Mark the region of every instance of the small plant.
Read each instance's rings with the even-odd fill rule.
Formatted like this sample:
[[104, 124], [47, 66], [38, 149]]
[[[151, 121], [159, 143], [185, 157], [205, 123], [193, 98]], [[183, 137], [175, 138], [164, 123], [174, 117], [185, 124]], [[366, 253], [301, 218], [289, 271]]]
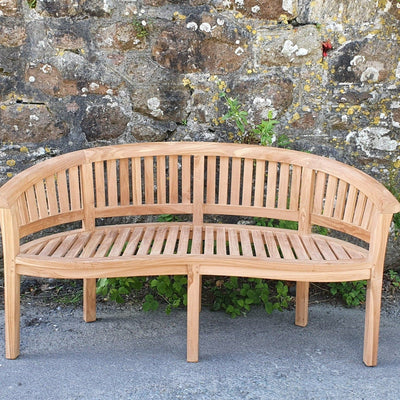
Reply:
[[98, 280], [97, 285], [97, 294], [109, 298], [109, 299], [118, 303], [124, 303], [125, 300], [124, 297], [130, 294], [134, 290], [138, 291], [143, 288], [146, 278], [142, 277], [129, 277], [127, 278], [102, 278]]
[[389, 270], [388, 273], [389, 273], [389, 277], [392, 287], [397, 288], [395, 289], [400, 289], [400, 277], [399, 273], [393, 270]]
[[37, 0], [27, 0], [27, 5], [28, 3], [29, 8], [33, 9], [36, 8], [37, 2]]
[[151, 22], [147, 21], [144, 19], [140, 19], [135, 16], [134, 15], [132, 22], [133, 27], [135, 32], [135, 36], [140, 39], [145, 38], [150, 34]]
[[352, 282], [339, 282], [329, 283], [330, 291], [332, 295], [341, 297], [349, 307], [354, 307], [360, 305], [364, 303], [366, 298], [366, 281], [356, 281]]
[[177, 215], [167, 214], [162, 214], [157, 217], [157, 222], [177, 222], [179, 221], [179, 217], [175, 216]]
[[288, 296], [288, 286], [279, 281], [275, 287], [276, 295], [271, 297], [269, 285], [266, 280], [258, 279], [242, 279], [235, 277], [231, 277], [226, 280], [217, 280], [211, 290], [214, 297], [211, 308], [215, 311], [223, 310], [233, 318], [245, 314], [250, 310], [252, 306], [262, 304], [266, 312], [270, 313], [275, 310], [282, 310], [288, 307], [290, 300], [290, 296]]
[[268, 110], [267, 120], [263, 120], [258, 125], [254, 126], [251, 125], [248, 120], [248, 112], [244, 110], [242, 104], [235, 98], [228, 96], [227, 93], [226, 83], [218, 80], [216, 82], [219, 89], [219, 96], [225, 103], [228, 109], [226, 113], [222, 116], [222, 121], [233, 121], [239, 132], [239, 136], [243, 142], [253, 142], [259, 140], [261, 145], [266, 146], [276, 145], [278, 147], [288, 147], [289, 141], [287, 135], [281, 135], [277, 136], [274, 131], [274, 126], [280, 122], [274, 118], [272, 110]]

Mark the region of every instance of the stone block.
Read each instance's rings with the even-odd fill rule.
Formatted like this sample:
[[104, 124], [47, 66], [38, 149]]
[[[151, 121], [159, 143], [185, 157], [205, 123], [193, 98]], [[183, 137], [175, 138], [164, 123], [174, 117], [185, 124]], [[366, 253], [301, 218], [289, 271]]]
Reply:
[[76, 16], [83, 17], [81, 16], [96, 17], [108, 17], [112, 11], [113, 2], [98, 0], [92, 0], [88, 1], [84, 0], [42, 0], [37, 2], [37, 5], [35, 9], [38, 13], [44, 16], [57, 17], [72, 17]]
[[259, 64], [267, 66], [299, 66], [304, 65], [308, 62], [315, 63], [321, 59], [322, 55], [320, 34], [315, 26], [311, 25], [306, 25], [295, 28], [289, 27], [283, 27], [276, 30], [260, 29], [257, 34], [257, 38], [259, 49], [257, 57]]
[[46, 105], [36, 104], [14, 104], [10, 105], [0, 105], [0, 140], [4, 142], [9, 141], [17, 143], [25, 143], [29, 142], [38, 143], [59, 139], [68, 132], [68, 126], [53, 114]]
[[78, 95], [79, 93], [77, 85], [77, 81], [64, 79], [58, 69], [54, 65], [40, 63], [36, 66], [29, 66], [25, 72], [25, 79], [28, 85], [41, 91], [49, 96], [62, 97], [73, 95]]
[[18, 10], [18, 0], [0, 0], [0, 16], [13, 16], [17, 14]]
[[0, 46], [9, 47], [16, 47], [20, 46], [24, 44], [27, 38], [26, 29], [23, 23], [23, 20], [18, 20], [0, 17]]
[[111, 140], [116, 138], [124, 133], [130, 120], [130, 118], [123, 113], [122, 109], [113, 103], [114, 104], [105, 104], [88, 106], [86, 113], [81, 123], [81, 128], [87, 139], [90, 143], [97, 140]]

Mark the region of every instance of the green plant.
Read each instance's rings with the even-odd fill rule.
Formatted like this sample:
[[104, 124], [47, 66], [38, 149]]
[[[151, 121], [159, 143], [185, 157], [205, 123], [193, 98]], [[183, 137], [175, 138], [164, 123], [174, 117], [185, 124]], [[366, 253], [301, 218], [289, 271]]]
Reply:
[[109, 299], [118, 303], [124, 303], [124, 297], [130, 294], [134, 290], [138, 291], [143, 288], [146, 278], [142, 277], [131, 277], [125, 278], [102, 278], [98, 280], [97, 285], [97, 289], [96, 291], [99, 295], [110, 298]]
[[147, 21], [144, 19], [140, 20], [135, 15], [132, 20], [132, 22], [133, 28], [135, 32], [135, 36], [140, 39], [143, 38], [147, 37], [150, 33], [150, 29], [152, 24], [151, 21]]
[[162, 214], [158, 216], [157, 217], [157, 222], [175, 222], [179, 221], [179, 217], [175, 216], [177, 215], [169, 214]]
[[172, 310], [173, 308], [177, 308], [182, 305], [187, 305], [187, 277], [182, 275], [177, 275], [173, 276], [158, 276], [150, 281], [150, 287], [155, 294], [150, 294], [145, 297], [145, 301], [142, 308], [146, 311], [150, 310], [154, 310], [158, 308], [159, 304], [154, 295], [155, 295], [161, 298], [167, 303], [166, 312], [168, 315]]
[[388, 272], [390, 281], [392, 286], [393, 287], [399, 289], [400, 289], [400, 277], [399, 273], [393, 270], [389, 270]]
[[366, 296], [366, 281], [355, 281], [353, 282], [336, 282], [328, 284], [331, 294], [335, 296], [340, 296], [345, 302], [349, 307], [354, 307], [359, 305], [365, 302]]
[[211, 290], [213, 297], [211, 309], [215, 311], [219, 310], [223, 310], [233, 318], [245, 314], [250, 310], [252, 306], [262, 304], [266, 312], [270, 313], [274, 310], [282, 310], [288, 307], [290, 296], [288, 296], [288, 286], [278, 281], [275, 287], [276, 296], [271, 296], [269, 284], [266, 280], [251, 278], [247, 279], [243, 279], [235, 277], [231, 277], [226, 280], [217, 280]]
[[219, 89], [219, 96], [225, 103], [227, 107], [227, 112], [222, 117], [222, 121], [233, 121], [239, 132], [239, 136], [243, 142], [253, 142], [258, 139], [262, 146], [270, 146], [274, 144], [278, 147], [288, 147], [289, 143], [289, 138], [285, 135], [281, 135], [277, 136], [274, 131], [274, 126], [280, 122], [278, 120], [274, 119], [272, 110], [268, 110], [267, 120], [262, 120], [259, 124], [252, 126], [248, 120], [248, 112], [242, 109], [243, 107], [236, 98], [231, 97], [227, 95], [226, 83], [218, 80], [216, 82]]
[[37, 0], [27, 0], [27, 5], [28, 3], [29, 8], [33, 9], [36, 8], [37, 2]]

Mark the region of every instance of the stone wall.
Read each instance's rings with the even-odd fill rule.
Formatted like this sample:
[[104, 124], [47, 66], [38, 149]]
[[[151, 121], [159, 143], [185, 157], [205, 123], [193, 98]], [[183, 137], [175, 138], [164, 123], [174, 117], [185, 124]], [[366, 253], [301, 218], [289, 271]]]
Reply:
[[[400, 152], [400, 0], [185, 0], [0, 0], [0, 184], [22, 169], [47, 157], [89, 146], [141, 141], [199, 140], [215, 141], [240, 140], [234, 126], [220, 120], [226, 109], [217, 92], [225, 86], [231, 96], [238, 99], [249, 113], [249, 120], [257, 124], [271, 112], [279, 122], [275, 129], [291, 138], [291, 147], [333, 157], [362, 169], [385, 183], [390, 182], [399, 188]], [[400, 259], [398, 244], [392, 243], [391, 259]]]

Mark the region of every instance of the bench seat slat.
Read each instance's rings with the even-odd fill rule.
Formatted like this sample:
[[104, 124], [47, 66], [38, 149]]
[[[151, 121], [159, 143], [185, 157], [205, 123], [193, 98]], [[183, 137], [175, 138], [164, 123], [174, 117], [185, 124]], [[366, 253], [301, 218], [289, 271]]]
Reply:
[[99, 258], [103, 257], [108, 256], [112, 245], [113, 245], [116, 235], [117, 237], [117, 232], [115, 231], [109, 231], [103, 238], [103, 239], [96, 252], [94, 255], [95, 258]]
[[127, 244], [127, 240], [129, 236], [130, 232], [130, 228], [125, 228], [118, 232], [118, 235], [115, 240], [112, 248], [110, 251], [109, 256], [112, 257], [121, 255], [123, 249]]
[[157, 230], [156, 234], [154, 238], [154, 242], [151, 251], [151, 255], [156, 255], [161, 254], [162, 250], [163, 247], [165, 243], [165, 239], [167, 232], [167, 227], [163, 226], [162, 226], [157, 229]]
[[68, 235], [62, 242], [53, 254], [52, 256], [55, 257], [63, 257], [68, 252], [75, 241], [77, 237], [77, 234], [72, 234], [74, 235]]
[[191, 254], [202, 254], [203, 244], [203, 230], [201, 226], [195, 226], [193, 229], [192, 239]]
[[174, 254], [175, 249], [179, 232], [179, 227], [177, 226], [171, 226], [168, 231], [167, 239], [166, 242], [163, 255], [164, 254], [168, 254], [166, 255]]
[[154, 226], [150, 226], [145, 228], [145, 232], [141, 241], [140, 244], [139, 248], [137, 252], [137, 255], [144, 255], [148, 254], [149, 251], [154, 237], [155, 232], [155, 228]]
[[144, 228], [142, 227], [136, 227], [131, 234], [128, 241], [125, 249], [122, 255], [124, 257], [130, 256], [134, 254], [137, 248], [139, 242], [142, 236], [142, 235]]

